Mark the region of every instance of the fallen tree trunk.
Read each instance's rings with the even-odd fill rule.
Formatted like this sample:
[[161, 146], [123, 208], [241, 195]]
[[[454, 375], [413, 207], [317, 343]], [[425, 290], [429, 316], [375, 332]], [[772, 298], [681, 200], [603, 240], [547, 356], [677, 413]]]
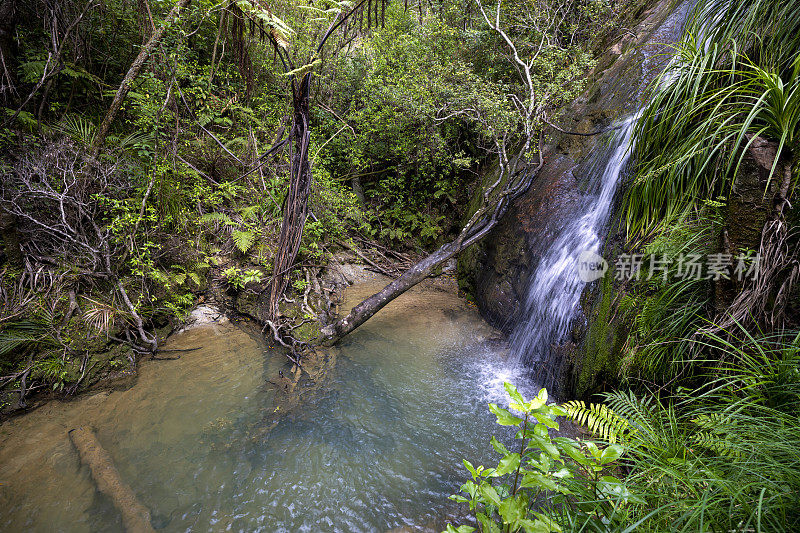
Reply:
[[78, 451], [81, 461], [89, 467], [93, 478], [99, 490], [109, 498], [122, 516], [123, 525], [128, 533], [156, 533], [151, 524], [151, 519], [149, 510], [139, 502], [131, 488], [123, 482], [108, 452], [101, 446], [92, 430], [88, 428], [80, 427], [69, 431], [69, 437]]
[[159, 42], [165, 31], [166, 27], [176, 19], [181, 10], [187, 6], [191, 0], [179, 0], [166, 17], [163, 24], [155, 29], [147, 42], [142, 48], [123, 79], [114, 97], [107, 113], [99, 126], [92, 142], [92, 155], [96, 157], [105, 140], [111, 125], [121, 107], [123, 102], [131, 88], [132, 83], [138, 75], [153, 50]]
[[407, 270], [397, 279], [390, 283], [380, 291], [364, 300], [353, 308], [348, 315], [322, 329], [322, 345], [331, 346], [358, 327], [390, 302], [409, 289], [421, 282], [430, 275], [435, 268], [455, 255], [473, 242], [459, 246], [456, 241], [441, 246], [438, 250], [423, 259]]
[[[447, 243], [406, 270], [400, 277], [386, 285], [382, 290], [359, 303], [344, 317], [322, 328], [320, 340], [321, 344], [331, 346], [358, 327], [390, 302], [409, 289], [426, 279], [434, 269], [466, 248], [485, 237], [497, 224], [504, 214], [512, 201], [527, 190], [543, 164], [542, 145], [540, 136], [539, 151], [539, 164], [534, 168], [523, 168], [520, 172], [512, 173], [505, 181], [504, 176], [507, 166], [500, 164], [500, 177], [484, 191], [483, 202], [464, 227], [456, 239]], [[500, 192], [494, 192], [501, 187]]]

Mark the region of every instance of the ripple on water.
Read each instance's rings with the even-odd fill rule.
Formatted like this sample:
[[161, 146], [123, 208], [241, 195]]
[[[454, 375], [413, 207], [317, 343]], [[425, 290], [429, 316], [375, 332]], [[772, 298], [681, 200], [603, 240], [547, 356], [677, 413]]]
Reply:
[[[120, 518], [105, 498], [98, 494], [67, 440], [66, 430], [80, 424], [90, 424], [117, 464], [121, 474], [152, 513], [154, 526], [165, 531], [384, 531], [401, 525], [427, 525], [457, 511], [447, 499], [465, 479], [461, 458], [484, 464], [491, 460], [489, 438], [504, 430], [494, 425], [485, 403], [506, 403], [502, 381], [520, 381], [522, 373], [507, 365], [502, 353], [483, 340], [497, 335], [451, 292], [425, 286], [401, 297], [342, 343], [336, 368], [323, 387], [307, 397], [301, 409], [282, 419], [270, 432], [260, 432], [271, 410], [272, 393], [267, 382], [285, 365], [283, 356], [266, 353], [263, 346], [235, 327], [191, 330], [169, 341], [173, 347], [203, 346], [176, 361], [144, 363], [136, 386], [126, 391], [103, 393], [64, 404], [52, 404], [0, 427], [0, 498], [0, 530], [50, 530], [55, 523], [63, 531], [121, 530]], [[351, 302], [375, 287], [358, 287], [350, 293]]]

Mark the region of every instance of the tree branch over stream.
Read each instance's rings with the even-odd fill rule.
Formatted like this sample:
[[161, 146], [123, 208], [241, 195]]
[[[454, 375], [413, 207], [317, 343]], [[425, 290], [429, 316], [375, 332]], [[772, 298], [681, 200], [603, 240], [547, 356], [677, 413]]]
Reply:
[[428, 277], [435, 268], [473, 244], [484, 238], [497, 224], [505, 214], [511, 202], [527, 190], [543, 165], [540, 136], [539, 160], [537, 165], [520, 169], [505, 182], [499, 192], [495, 193], [503, 180], [503, 175], [484, 192], [482, 205], [463, 228], [456, 239], [447, 243], [414, 265], [380, 291], [364, 300], [353, 308], [346, 316], [323, 328], [321, 340], [322, 344], [331, 346], [361, 325], [390, 302]]
[[[525, 192], [544, 164], [542, 118], [548, 95], [538, 93], [533, 69], [537, 58], [546, 45], [543, 41], [529, 54], [521, 54], [514, 42], [501, 27], [501, 5], [499, 1], [494, 18], [488, 15], [480, 1], [475, 0], [488, 26], [502, 37], [509, 51], [509, 60], [516, 68], [524, 92], [521, 98], [513, 93], [509, 95], [517, 114], [514, 128], [497, 127], [489, 113], [484, 114], [477, 106], [468, 104], [447, 116], [460, 115], [480, 123], [492, 138], [498, 166], [498, 175], [496, 180], [484, 188], [480, 205], [464, 226], [456, 239], [441, 246], [434, 252], [415, 264], [381, 290], [358, 304], [345, 316], [323, 328], [320, 340], [325, 345], [332, 345], [361, 325], [390, 302], [428, 277], [435, 268], [489, 234], [506, 212], [511, 202]], [[537, 162], [535, 166], [525, 160], [538, 131]], [[519, 154], [511, 157], [507, 154], [512, 150]], [[531, 57], [526, 62], [520, 56]]]

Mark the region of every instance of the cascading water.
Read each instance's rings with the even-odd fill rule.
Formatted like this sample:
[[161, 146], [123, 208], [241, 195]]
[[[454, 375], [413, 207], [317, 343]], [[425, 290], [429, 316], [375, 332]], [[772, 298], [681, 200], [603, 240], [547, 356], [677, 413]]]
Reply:
[[579, 271], [579, 255], [581, 260], [599, 253], [601, 242], [600, 232], [608, 220], [613, 200], [631, 153], [631, 138], [638, 113], [620, 122], [616, 128], [607, 150], [596, 157], [591, 172], [592, 182], [573, 219], [566, 224], [544, 255], [530, 278], [525, 306], [524, 318], [516, 327], [511, 337], [511, 359], [514, 364], [529, 366], [547, 360], [551, 348], [565, 340], [588, 277]]
[[[578, 267], [587, 259], [596, 264], [604, 261], [599, 255], [602, 231], [608, 220], [615, 195], [624, 173], [632, 151], [632, 133], [640, 113], [635, 113], [617, 124], [605, 150], [600, 149], [602, 143], [596, 143], [596, 154], [585, 175], [589, 177], [588, 189], [564, 223], [530, 276], [521, 319], [516, 325], [510, 339], [510, 361], [517, 371], [522, 367], [532, 368], [535, 382], [552, 390], [557, 387], [558, 360], [553, 349], [565, 341], [577, 311], [582, 292], [588, 282], [600, 277]], [[624, 96], [624, 102], [640, 101], [645, 87], [663, 68], [668, 57], [665, 43], [675, 42], [681, 35], [694, 4], [694, 0], [689, 0], [676, 7], [648, 38], [647, 44], [641, 47], [640, 83]], [[660, 83], [670, 83], [668, 75]], [[612, 96], [611, 102], [621, 103]]]

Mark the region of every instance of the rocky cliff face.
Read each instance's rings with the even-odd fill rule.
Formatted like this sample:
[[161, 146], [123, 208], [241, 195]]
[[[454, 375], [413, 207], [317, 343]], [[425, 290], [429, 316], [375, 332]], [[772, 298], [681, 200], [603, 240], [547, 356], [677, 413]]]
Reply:
[[[545, 149], [545, 165], [526, 194], [515, 202], [504, 219], [490, 236], [463, 255], [459, 263], [459, 273], [463, 288], [472, 294], [485, 317], [496, 326], [508, 331], [512, 328], [527, 290], [528, 277], [547, 248], [555, 233], [570, 215], [579, 196], [588, 170], [587, 157], [598, 142], [602, 142], [601, 136], [579, 136], [554, 133]], [[613, 120], [634, 112], [640, 107], [646, 90], [668, 59], [666, 43], [675, 42], [689, 7], [686, 3], [676, 8], [673, 2], [661, 0], [639, 14], [634, 30], [624, 30], [623, 35], [600, 58], [591, 76], [594, 80], [587, 92], [572, 104], [558, 121], [563, 130], [587, 133], [607, 127]]]
[[[524, 306], [530, 276], [565, 222], [575, 213], [577, 204], [586, 186], [590, 170], [590, 154], [606, 140], [603, 135], [587, 136], [558, 134], [552, 136], [545, 150], [545, 165], [526, 194], [515, 202], [502, 222], [483, 242], [464, 253], [459, 261], [459, 276], [462, 288], [473, 296], [480, 310], [490, 323], [507, 332], [512, 330]], [[650, 3], [630, 14], [630, 29], [622, 29], [617, 41], [609, 44], [591, 75], [593, 80], [588, 91], [574, 102], [556, 121], [563, 130], [583, 133], [594, 132], [607, 127], [616, 119], [633, 113], [641, 107], [647, 89], [669, 59], [668, 45], [679, 37], [690, 6], [688, 1], [676, 6], [674, 2], [664, 0]], [[570, 345], [582, 340], [586, 320], [580, 318]], [[568, 366], [570, 357], [560, 357]], [[556, 369], [556, 374], [563, 374], [563, 369]]]

